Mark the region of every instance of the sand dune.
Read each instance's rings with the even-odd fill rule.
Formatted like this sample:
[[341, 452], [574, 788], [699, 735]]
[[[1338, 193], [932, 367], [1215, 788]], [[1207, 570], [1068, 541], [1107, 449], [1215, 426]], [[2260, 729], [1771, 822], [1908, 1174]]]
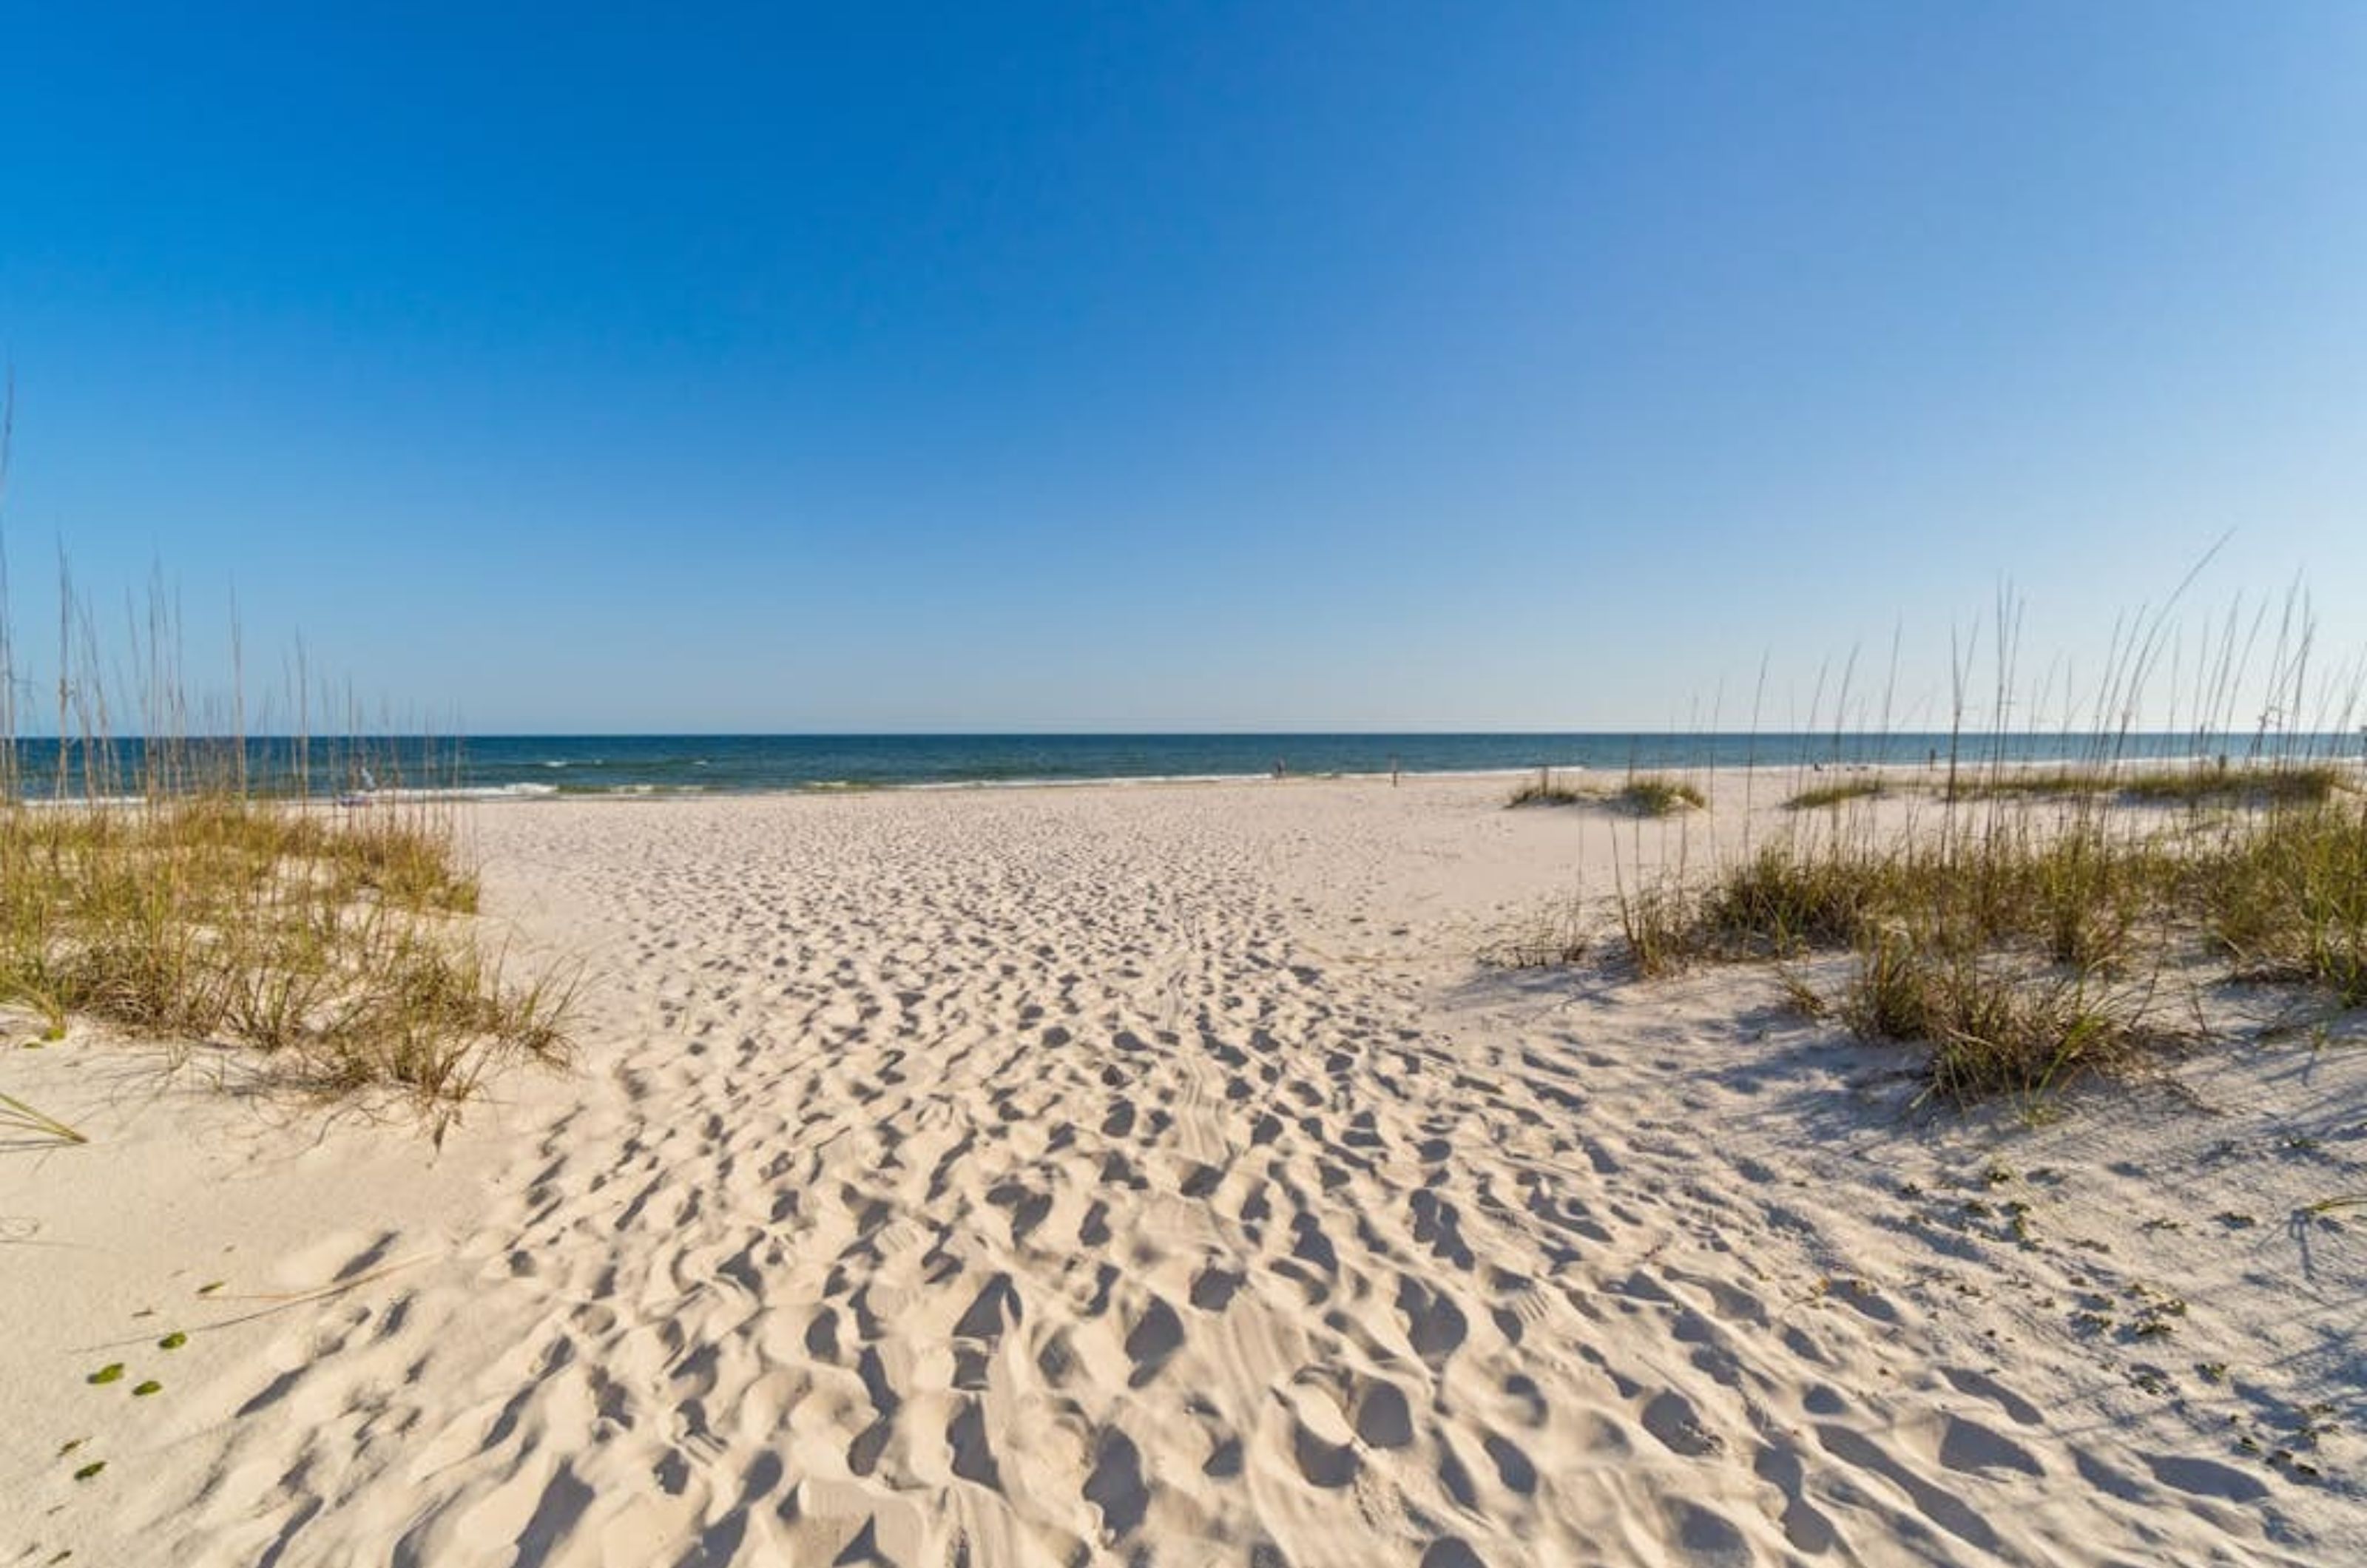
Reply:
[[[1910, 1117], [1901, 1059], [1779, 1011], [1772, 979], [1751, 969], [1635, 986], [1599, 973], [1501, 974], [1472, 961], [1501, 922], [1584, 883], [1599, 893], [1639, 830], [1597, 811], [1504, 813], [1499, 783], [1310, 783], [490, 807], [477, 819], [494, 908], [534, 952], [586, 959], [578, 1076], [506, 1080], [436, 1154], [400, 1131], [140, 1081], [120, 1045], [53, 1047], [28, 1082], [101, 1135], [88, 1150], [5, 1154], [8, 1428], [0, 1440], [0, 1561], [100, 1562], [1424, 1564], [2017, 1562], [2333, 1562], [2367, 1548], [2360, 1458], [2367, 1230], [2305, 1205], [2367, 1183], [2367, 1031], [2211, 1056], [2166, 1085], [2086, 1098], [2051, 1123]], [[167, 1367], [165, 1391], [139, 1403], [83, 1384], [91, 1364], [125, 1357]], [[59, 1446], [78, 1437], [109, 1469], [78, 1484]], [[1724, 795], [1686, 834], [1732, 831], [1741, 806]], [[193, 1337], [178, 1360], [145, 1348], [168, 1322]]]

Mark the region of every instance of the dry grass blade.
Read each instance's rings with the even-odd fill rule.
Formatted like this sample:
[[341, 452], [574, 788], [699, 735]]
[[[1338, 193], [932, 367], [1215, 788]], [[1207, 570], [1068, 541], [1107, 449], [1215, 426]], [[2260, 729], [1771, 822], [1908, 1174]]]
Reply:
[[77, 1130], [14, 1096], [0, 1091], [0, 1127], [13, 1128], [62, 1142], [77, 1145], [87, 1144], [87, 1138]]

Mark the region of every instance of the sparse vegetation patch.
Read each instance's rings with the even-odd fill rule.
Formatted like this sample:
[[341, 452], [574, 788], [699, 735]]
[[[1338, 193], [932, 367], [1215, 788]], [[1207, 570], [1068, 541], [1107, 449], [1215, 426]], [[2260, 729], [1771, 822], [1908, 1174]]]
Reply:
[[[80, 1017], [161, 1041], [178, 1055], [206, 1044], [255, 1052], [282, 1081], [325, 1091], [389, 1087], [414, 1097], [438, 1124], [495, 1063], [515, 1056], [551, 1061], [564, 1055], [565, 987], [548, 979], [518, 982], [475, 926], [480, 886], [461, 851], [454, 806], [432, 789], [371, 788], [331, 800], [305, 788], [305, 775], [255, 786], [245, 738], [184, 735], [190, 705], [178, 687], [162, 611], [126, 663], [151, 673], [131, 702], [110, 701], [98, 639], [70, 601], [64, 619], [85, 633], [63, 645], [55, 733], [33, 740], [19, 735], [13, 639], [0, 616], [0, 1000], [38, 1011], [54, 1040]], [[80, 1134], [16, 1099], [0, 1094], [0, 1121], [67, 1142]], [[119, 740], [108, 726], [114, 710], [150, 716], [137, 740]]]
[[1878, 779], [1862, 779], [1834, 784], [1814, 787], [1795, 795], [1784, 803], [1788, 809], [1806, 810], [1832, 807], [1854, 800], [1880, 798], [1888, 792]]
[[1523, 784], [1513, 792], [1506, 804], [1512, 807], [1536, 806], [1563, 806], [1575, 805], [1595, 797], [1576, 788], [1553, 783], [1549, 778], [1542, 775], [1539, 779]]
[[1707, 803], [1704, 793], [1692, 784], [1660, 775], [1646, 775], [1630, 778], [1614, 797], [1619, 806], [1635, 814], [1647, 817], [1666, 817], [1685, 809], [1704, 807]]
[[[2193, 762], [2132, 765], [2119, 751], [2136, 727], [2136, 695], [2168, 639], [2158, 619], [2141, 623], [2097, 701], [2090, 755], [2072, 764], [2029, 766], [1999, 736], [1931, 752], [1925, 779], [1859, 775], [1791, 795], [1792, 824], [1761, 840], [1717, 847], [1705, 871], [1686, 865], [1682, 842], [1655, 864], [1637, 848], [1621, 873], [1614, 909], [1621, 949], [1639, 976], [1660, 976], [1700, 963], [1848, 954], [1853, 962], [1846, 986], [1817, 989], [1792, 968], [1780, 977], [1793, 1013], [1838, 1016], [1863, 1038], [1920, 1043], [1930, 1092], [1953, 1100], [2047, 1092], [2087, 1076], [2117, 1072], [2200, 1038], [2199, 988], [2219, 979], [2310, 986], [2343, 1009], [2367, 1004], [2367, 795], [2351, 756], [2366, 740], [2356, 682], [2314, 695], [2305, 677], [2311, 630], [2291, 612], [2267, 659], [2268, 690], [2239, 695], [2249, 633], [2236, 619], [2215, 641], [2221, 662], [2200, 671]], [[1692, 786], [1660, 777], [1633, 779], [1618, 799], [1655, 816], [1703, 801]], [[1892, 793], [1903, 798], [1897, 819], [1801, 814]], [[2291, 736], [2241, 732], [2230, 720], [2235, 714], [2316, 715]], [[2011, 651], [2001, 649], [1992, 711], [2010, 711]], [[1957, 670], [1959, 720], [1971, 671]]]
[[562, 997], [549, 985], [513, 985], [470, 928], [478, 884], [460, 863], [449, 826], [426, 807], [380, 807], [345, 812], [315, 804], [255, 801], [223, 793], [56, 807], [0, 804], [0, 999], [33, 1007], [61, 1028], [74, 1015], [96, 1019], [184, 1047], [200, 1042], [253, 1047], [306, 1086], [332, 1089], [395, 1085], [436, 1106], [464, 1099], [490, 1063], [509, 1055], [550, 1059], [561, 1055]]

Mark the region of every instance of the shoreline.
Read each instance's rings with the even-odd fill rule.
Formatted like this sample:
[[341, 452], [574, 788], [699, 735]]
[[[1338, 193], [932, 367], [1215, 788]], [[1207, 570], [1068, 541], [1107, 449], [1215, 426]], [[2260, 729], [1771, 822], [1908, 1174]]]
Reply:
[[[1261, 773], [862, 782], [825, 781], [776, 786], [624, 785], [592, 790], [531, 784], [379, 792], [367, 799], [498, 805], [588, 801], [768, 799], [999, 791], [1075, 790], [1384, 782], [1393, 779], [1388, 770], [1272, 773]], [[1595, 783], [1659, 775], [1698, 782], [1739, 777], [1931, 779], [1946, 776], [1952, 765], [1944, 756], [1937, 762], [1700, 763], [1616, 770], [1560, 763], [1503, 768], [1399, 770], [1403, 784], [1497, 782], [1513, 785], [1545, 773]], [[2221, 760], [2216, 752], [2084, 761], [2075, 756], [2031, 759], [1959, 759], [1954, 768], [1958, 777], [2009, 776], [2052, 773], [2124, 774], [2150, 771], [2204, 771]], [[2367, 758], [2314, 757], [2227, 765], [2237, 775], [2282, 768], [2327, 767], [2367, 779]]]
[[[1539, 771], [1598, 780], [1643, 773], [1910, 774], [1937, 763], [1979, 773], [1999, 769], [2185, 768], [2226, 761], [2237, 766], [2361, 766], [2359, 738], [2348, 732], [2269, 737], [2035, 733], [1954, 736], [1915, 733], [1389, 736], [1275, 735], [1271, 736], [723, 737], [561, 738], [554, 748], [535, 738], [482, 737], [448, 741], [367, 736], [315, 742], [310, 775], [322, 797], [474, 800], [1105, 787], [1270, 781], [1279, 761], [1292, 779], [1532, 777]], [[248, 739], [240, 784], [264, 797], [293, 796], [303, 767], [286, 737]], [[53, 801], [53, 762], [38, 747], [22, 752], [15, 780], [28, 805]], [[113, 745], [112, 779], [140, 780], [149, 742], [130, 739]], [[181, 740], [197, 758], [236, 751], [235, 739]], [[176, 762], [198, 789], [210, 774]], [[373, 772], [391, 787], [378, 791], [368, 781]]]

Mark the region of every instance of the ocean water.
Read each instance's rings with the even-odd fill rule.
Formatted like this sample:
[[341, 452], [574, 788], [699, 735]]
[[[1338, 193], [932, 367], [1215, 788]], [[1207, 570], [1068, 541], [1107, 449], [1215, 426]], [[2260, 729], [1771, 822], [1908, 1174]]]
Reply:
[[1812, 734], [1540, 733], [751, 736], [479, 736], [454, 740], [315, 739], [301, 746], [285, 738], [187, 743], [170, 755], [132, 739], [93, 750], [27, 739], [17, 743], [17, 789], [30, 798], [56, 795], [62, 759], [68, 795], [130, 793], [151, 771], [219, 778], [235, 769], [259, 792], [323, 794], [396, 789], [516, 796], [799, 791], [1267, 777], [1279, 768], [1292, 775], [1491, 773], [1539, 769], [1618, 773], [1635, 770], [1919, 763], [1954, 752], [1964, 763], [2180, 758], [2223, 754], [2359, 758], [2361, 736], [2202, 737], [2189, 733], [2100, 736], [2058, 733], [1993, 735], [1822, 733]]

